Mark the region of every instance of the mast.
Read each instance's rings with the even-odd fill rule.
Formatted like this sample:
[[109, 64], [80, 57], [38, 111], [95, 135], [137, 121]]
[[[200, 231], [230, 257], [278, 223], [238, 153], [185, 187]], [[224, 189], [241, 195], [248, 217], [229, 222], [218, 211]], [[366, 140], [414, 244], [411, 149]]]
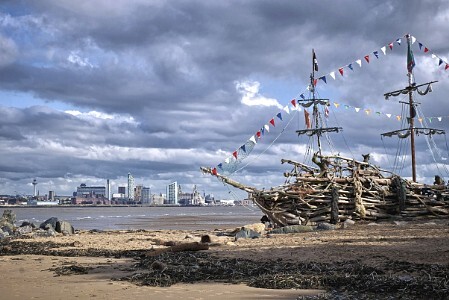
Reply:
[[[416, 110], [415, 108], [419, 103], [413, 101], [413, 92], [417, 90], [420, 95], [426, 95], [427, 93], [432, 91], [431, 84], [438, 81], [433, 81], [418, 85], [414, 82], [413, 69], [415, 65], [413, 54], [411, 47], [412, 44], [411, 37], [408, 33], [406, 36], [407, 42], [407, 66], [408, 86], [403, 89], [384, 94], [386, 100], [388, 100], [390, 96], [398, 96], [402, 94], [408, 94], [408, 102], [400, 102], [409, 105], [408, 128], [382, 133], [381, 136], [386, 136], [390, 137], [396, 135], [400, 138], [406, 138], [410, 135], [410, 143], [412, 170], [412, 178], [413, 182], [416, 182], [416, 167], [415, 144], [415, 134], [423, 134], [427, 135], [438, 134], [442, 134], [446, 133], [442, 130], [430, 128], [416, 128], [414, 125], [414, 119], [416, 116]], [[418, 88], [423, 86], [427, 86], [426, 90], [422, 93]]]
[[317, 138], [318, 154], [320, 157], [322, 153], [321, 140], [321, 136], [323, 133], [334, 132], [338, 132], [343, 129], [340, 127], [330, 127], [326, 128], [322, 127], [320, 120], [320, 116], [319, 105], [323, 105], [329, 106], [329, 99], [322, 99], [316, 97], [315, 83], [315, 71], [318, 71], [318, 66], [316, 56], [313, 48], [312, 50], [312, 72], [310, 75], [310, 90], [312, 98], [302, 100], [298, 100], [298, 104], [306, 108], [307, 108], [313, 105], [313, 111], [312, 115], [314, 124], [306, 129], [302, 130], [297, 130], [298, 135], [307, 134], [305, 135], [311, 136], [316, 135]]

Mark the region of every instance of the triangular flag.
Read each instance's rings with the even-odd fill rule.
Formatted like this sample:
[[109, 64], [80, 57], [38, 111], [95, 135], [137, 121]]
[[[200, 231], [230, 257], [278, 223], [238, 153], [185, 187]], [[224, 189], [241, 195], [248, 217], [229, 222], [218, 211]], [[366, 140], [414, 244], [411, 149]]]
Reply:
[[340, 104], [335, 102], [334, 101], [334, 105], [337, 109], [338, 108]]
[[236, 160], [237, 158], [237, 151], [235, 151], [234, 150], [233, 155], [235, 158]]
[[390, 114], [384, 114], [389, 118], [391, 118], [392, 115]]
[[269, 127], [266, 123], [266, 125], [264, 125], [265, 130], [268, 132], [269, 132]]
[[301, 94], [300, 96], [304, 101], [305, 99], [305, 98], [304, 94]]
[[[230, 158], [226, 158], [225, 161], [226, 164], [229, 164], [230, 162]], [[254, 141], [254, 143], [255, 143], [255, 142]]]
[[438, 121], [442, 122], [440, 121], [442, 121], [442, 117], [437, 117]]
[[368, 55], [364, 56], [364, 57], [368, 64], [369, 62], [369, 55]]
[[339, 71], [341, 75], [342, 77], [344, 72], [343, 69], [344, 68], [339, 68]]
[[274, 128], [275, 126], [275, 121], [273, 117], [269, 122], [270, 122], [270, 125], [271, 123]]
[[418, 120], [421, 124], [423, 120], [423, 118], [421, 117], [419, 117]]
[[242, 145], [241, 148], [243, 151], [244, 152], [246, 153], [246, 149], [245, 145]]
[[386, 47], [385, 46], [381, 48], [381, 50], [385, 56], [386, 54]]
[[426, 53], [430, 50], [426, 47], [424, 49], [425, 54]]
[[350, 69], [353, 71], [353, 67], [352, 64], [349, 64], [348, 67]]
[[215, 175], [217, 175], [217, 169], [215, 168], [212, 169], [212, 174]]
[[391, 51], [393, 48], [393, 43], [389, 43], [389, 47]]
[[411, 42], [413, 45], [416, 41], [416, 38], [413, 36], [411, 36]]
[[296, 99], [292, 99], [294, 100], [291, 100], [291, 104], [295, 107], [296, 107]]
[[325, 76], [321, 76], [323, 77], [318, 78], [322, 80], [327, 84], [326, 77]]
[[250, 141], [254, 144], [257, 144], [256, 140], [254, 136], [253, 136], [248, 140]]
[[356, 62], [361, 68], [362, 66], [362, 62], [359, 58], [359, 60], [356, 60]]
[[335, 78], [335, 72], [330, 72], [329, 74], [335, 81], [336, 76]]
[[396, 116], [396, 117], [399, 122], [401, 120], [401, 116], [399, 115]]
[[217, 165], [221, 170], [222, 168], [222, 163], [220, 163]]
[[282, 121], [282, 114], [279, 112], [276, 116]]
[[360, 111], [360, 108], [356, 107], [355, 106], [355, 111], [358, 112]]
[[445, 69], [445, 70], [449, 69], [449, 64], [447, 63], [446, 62]]
[[263, 126], [260, 131], [263, 137], [265, 131]]
[[261, 138], [261, 133], [259, 130], [256, 134], [257, 138], [261, 139], [259, 138]]
[[373, 54], [377, 57], [375, 58], [379, 58], [378, 51], [374, 51]]
[[432, 53], [431, 55], [432, 59], [434, 59], [438, 57], [436, 55]]
[[370, 109], [366, 109], [364, 110], [367, 115], [369, 115], [371, 111]]
[[399, 38], [395, 41], [400, 45], [401, 45], [401, 38]]
[[289, 108], [290, 107], [286, 106], [282, 109], [288, 114], [290, 114]]
[[351, 106], [347, 105], [344, 105], [346, 110], [347, 109]]
[[376, 114], [380, 116], [382, 113], [382, 112], [377, 111]]
[[422, 50], [422, 48], [423, 44], [419, 42], [418, 45], [419, 45], [419, 49]]
[[443, 62], [443, 61], [440, 57], [439, 62], [439, 67]]
[[314, 79], [314, 83], [313, 83], [315, 87], [317, 85], [318, 81], [318, 79]]
[[432, 117], [427, 118], [429, 119], [429, 123], [433, 122], [432, 121]]

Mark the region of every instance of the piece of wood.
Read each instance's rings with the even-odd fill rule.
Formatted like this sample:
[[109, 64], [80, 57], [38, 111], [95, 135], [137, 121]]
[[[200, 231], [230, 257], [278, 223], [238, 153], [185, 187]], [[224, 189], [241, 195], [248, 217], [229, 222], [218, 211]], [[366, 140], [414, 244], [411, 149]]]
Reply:
[[194, 242], [190, 243], [185, 243], [176, 245], [166, 248], [160, 248], [149, 251], [145, 253], [145, 256], [149, 257], [156, 256], [162, 253], [169, 252], [176, 252], [191, 251], [208, 250], [209, 248], [209, 244], [205, 243]]

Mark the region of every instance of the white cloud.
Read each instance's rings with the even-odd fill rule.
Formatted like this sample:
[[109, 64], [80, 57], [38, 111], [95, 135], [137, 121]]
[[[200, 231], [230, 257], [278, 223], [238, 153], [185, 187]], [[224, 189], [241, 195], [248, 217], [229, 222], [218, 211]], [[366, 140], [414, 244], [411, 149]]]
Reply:
[[90, 63], [88, 58], [83, 58], [77, 54], [78, 53], [72, 51], [68, 57], [67, 56], [67, 61], [74, 65], [79, 66], [77, 67], [82, 67], [95, 68], [93, 67], [95, 66]]
[[264, 96], [259, 93], [260, 83], [256, 81], [241, 81], [243, 82], [236, 81], [235, 84], [236, 89], [242, 96], [241, 103], [248, 106], [275, 106], [281, 109], [283, 108], [276, 99], [272, 98], [268, 98]]

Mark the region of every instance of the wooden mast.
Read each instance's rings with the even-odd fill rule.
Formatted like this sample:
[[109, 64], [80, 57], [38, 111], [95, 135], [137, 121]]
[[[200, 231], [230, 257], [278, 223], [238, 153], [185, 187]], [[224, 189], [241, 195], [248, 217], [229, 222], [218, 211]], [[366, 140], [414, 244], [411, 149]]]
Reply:
[[411, 63], [409, 57], [411, 50], [411, 38], [410, 34], [406, 34], [408, 48], [407, 67], [408, 73], [407, 73], [409, 84], [408, 88], [409, 102], [409, 119], [410, 137], [411, 147], [412, 169], [412, 178], [413, 182], [416, 182], [416, 169], [415, 148], [415, 134], [414, 125], [415, 109], [413, 99], [413, 91], [412, 87], [415, 85], [413, 76], [412, 69], [409, 64]]

